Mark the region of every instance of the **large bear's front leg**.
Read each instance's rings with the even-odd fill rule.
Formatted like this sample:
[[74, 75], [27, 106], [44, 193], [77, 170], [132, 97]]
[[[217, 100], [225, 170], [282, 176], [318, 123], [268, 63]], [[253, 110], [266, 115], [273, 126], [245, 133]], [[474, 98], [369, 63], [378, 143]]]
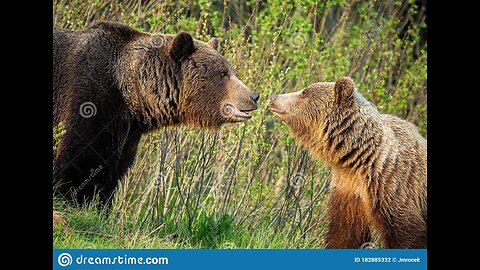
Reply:
[[81, 205], [94, 199], [95, 192], [106, 178], [110, 169], [110, 164], [106, 162], [106, 151], [100, 147], [105, 144], [101, 142], [108, 139], [108, 135], [100, 133], [100, 130], [95, 130], [88, 126], [67, 124], [67, 130], [62, 139], [57, 151], [57, 155], [54, 161], [54, 178], [56, 195], [60, 195], [69, 202], [73, 202]]
[[110, 206], [111, 199], [119, 181], [132, 163], [142, 131], [137, 125], [133, 125], [131, 120], [118, 116], [110, 122], [103, 119], [75, 119], [75, 124], [68, 124], [66, 133], [62, 138], [54, 164], [54, 178], [57, 183], [57, 194], [60, 194], [69, 201], [74, 201], [80, 205], [93, 200], [96, 193], [99, 197], [100, 206]]
[[118, 136], [117, 139], [123, 138], [123, 141], [118, 141], [118, 152], [110, 160], [115, 163], [109, 173], [108, 181], [103, 182], [100, 192], [100, 201], [106, 209], [110, 209], [112, 200], [116, 189], [119, 183], [128, 170], [132, 165], [135, 157], [140, 139], [144, 129], [133, 123], [128, 125], [128, 128], [118, 129], [129, 135], [123, 136]]
[[345, 248], [358, 249], [365, 243], [370, 241], [371, 235], [367, 218], [361, 201], [359, 197], [353, 194], [346, 194], [339, 191], [334, 187], [333, 187], [330, 194], [327, 211], [327, 217], [329, 221], [327, 234], [326, 237], [326, 248], [336, 249]]

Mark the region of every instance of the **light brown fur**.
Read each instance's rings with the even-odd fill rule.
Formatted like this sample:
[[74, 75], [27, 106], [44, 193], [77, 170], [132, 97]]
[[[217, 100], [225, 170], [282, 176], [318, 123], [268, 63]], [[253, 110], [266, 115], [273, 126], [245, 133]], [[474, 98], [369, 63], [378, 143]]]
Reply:
[[421, 248], [426, 246], [427, 205], [426, 201], [427, 181], [427, 144], [414, 125], [395, 116], [380, 114], [373, 104], [367, 101], [355, 90], [353, 81], [347, 77], [342, 77], [334, 83], [317, 83], [295, 93], [274, 96], [270, 109], [287, 123], [298, 140], [311, 151], [314, 156], [332, 167], [332, 183], [327, 212], [329, 224], [326, 240], [326, 248], [359, 248], [363, 243], [371, 241], [373, 232], [379, 236], [382, 246], [386, 248]]

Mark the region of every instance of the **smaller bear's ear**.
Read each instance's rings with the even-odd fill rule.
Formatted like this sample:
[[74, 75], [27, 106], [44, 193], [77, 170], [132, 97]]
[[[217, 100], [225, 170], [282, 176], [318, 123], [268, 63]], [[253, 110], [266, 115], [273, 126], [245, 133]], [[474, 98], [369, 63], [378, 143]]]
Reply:
[[180, 61], [186, 57], [187, 57], [194, 53], [195, 49], [193, 38], [192, 39], [191, 35], [185, 32], [182, 31], [175, 35], [170, 48], [170, 55], [173, 59], [175, 61]]
[[355, 85], [353, 81], [350, 77], [340, 77], [335, 83], [334, 89], [335, 95], [335, 99], [337, 103], [338, 104], [339, 104], [347, 100], [353, 96], [354, 89]]
[[218, 50], [219, 42], [220, 41], [216, 38], [214, 37], [212, 38], [207, 42], [210, 46], [216, 50]]

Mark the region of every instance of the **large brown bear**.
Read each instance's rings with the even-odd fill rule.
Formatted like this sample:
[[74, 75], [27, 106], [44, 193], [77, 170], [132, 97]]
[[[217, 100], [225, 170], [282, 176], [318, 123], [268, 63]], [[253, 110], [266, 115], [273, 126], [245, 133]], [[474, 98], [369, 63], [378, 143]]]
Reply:
[[62, 123], [65, 131], [54, 154], [53, 169], [56, 194], [64, 196], [68, 201], [77, 201], [80, 205], [92, 200], [95, 191], [99, 193], [101, 203], [109, 206], [115, 188], [133, 161], [141, 135], [146, 132], [164, 126], [184, 123], [194, 127], [214, 128], [226, 123], [240, 122], [250, 118], [249, 111], [256, 109], [259, 95], [248, 88], [238, 79], [235, 69], [216, 49], [219, 40], [213, 39], [206, 43], [194, 39], [187, 33], [181, 32], [176, 35], [153, 34], [143, 33], [119, 23], [103, 22], [81, 31], [53, 30], [53, 122], [55, 127]]
[[293, 132], [294, 136], [316, 156], [332, 168], [332, 179], [327, 214], [329, 221], [326, 242], [326, 248], [358, 248], [370, 241], [373, 234], [377, 234], [384, 248], [421, 248], [426, 246], [427, 234], [427, 142], [420, 134], [413, 124], [396, 117], [379, 113], [374, 105], [369, 102], [355, 89], [354, 83], [349, 77], [341, 77], [335, 82], [313, 84], [297, 92], [280, 95], [273, 95], [270, 110], [284, 121]]

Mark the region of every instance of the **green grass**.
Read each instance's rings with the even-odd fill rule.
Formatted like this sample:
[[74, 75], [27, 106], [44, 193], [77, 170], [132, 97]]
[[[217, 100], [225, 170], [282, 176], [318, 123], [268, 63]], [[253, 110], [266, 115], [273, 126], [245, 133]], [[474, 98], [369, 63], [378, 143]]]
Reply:
[[[358, 89], [384, 113], [397, 115], [416, 124], [423, 135], [427, 137], [427, 68], [426, 17], [423, 9], [410, 1], [319, 1], [311, 0], [295, 1], [273, 0], [266, 4], [255, 0], [239, 1], [209, 1], [201, 0], [168, 2], [95, 0], [87, 1], [54, 0], [54, 27], [70, 29], [82, 29], [100, 20], [120, 21], [145, 32], [175, 33], [181, 30], [187, 31], [198, 40], [208, 41], [213, 35], [220, 40], [220, 51], [236, 68], [242, 81], [253, 90], [260, 93], [259, 108], [245, 124], [227, 125], [215, 131], [199, 131], [187, 127], [163, 128], [142, 137], [135, 162], [123, 180], [114, 200], [112, 213], [107, 219], [89, 206], [83, 209], [67, 207], [60, 200], [54, 199], [55, 209], [64, 212], [70, 231], [56, 232], [53, 239], [54, 247], [143, 248], [301, 248], [322, 247], [326, 223], [323, 219], [330, 175], [329, 169], [311, 157], [305, 149], [297, 144], [284, 125], [267, 110], [270, 94], [296, 91], [317, 81], [335, 81], [340, 75], [352, 76]], [[62, 127], [54, 129], [54, 143], [61, 139]]]
[[195, 216], [191, 224], [186, 216], [180, 223], [171, 217], [166, 217], [160, 221], [143, 223], [131, 220], [123, 220], [120, 224], [118, 217], [114, 215], [107, 216], [98, 212], [94, 206], [87, 206], [83, 208], [60, 207], [68, 226], [58, 227], [54, 233], [54, 248], [217, 248], [221, 249], [240, 248], [319, 248], [318, 237], [310, 238], [306, 236], [299, 241], [293, 241], [288, 236], [288, 230], [275, 231], [275, 229], [266, 227], [248, 228], [235, 223], [233, 217], [227, 214], [217, 217], [202, 211]]

